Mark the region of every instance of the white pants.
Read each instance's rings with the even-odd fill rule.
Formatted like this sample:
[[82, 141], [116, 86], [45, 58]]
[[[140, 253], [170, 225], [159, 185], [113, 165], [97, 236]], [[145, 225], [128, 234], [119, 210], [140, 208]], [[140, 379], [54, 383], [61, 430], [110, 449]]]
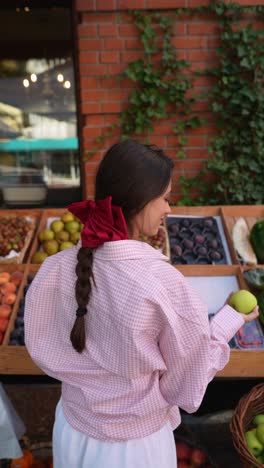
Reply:
[[59, 401], [56, 410], [55, 424], [53, 430], [53, 458], [54, 468], [177, 468], [175, 443], [172, 430], [169, 423], [165, 425], [162, 429], [146, 437], [122, 442], [111, 443], [98, 440], [88, 437], [84, 434], [77, 431], [71, 427], [64, 417], [61, 401]]

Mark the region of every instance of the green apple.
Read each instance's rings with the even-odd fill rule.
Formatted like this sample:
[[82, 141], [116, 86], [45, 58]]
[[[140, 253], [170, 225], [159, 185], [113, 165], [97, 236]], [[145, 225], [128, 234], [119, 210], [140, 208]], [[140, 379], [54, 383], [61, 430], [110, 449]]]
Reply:
[[259, 440], [258, 440], [254, 430], [250, 430], [245, 433], [245, 436], [246, 442], [249, 450], [254, 456], [258, 456], [262, 453], [263, 447], [263, 446]]
[[256, 436], [258, 440], [259, 440], [261, 444], [264, 444], [264, 423], [262, 423], [258, 425], [256, 429]]
[[251, 312], [256, 306], [257, 304], [257, 300], [255, 296], [251, 293], [249, 291], [245, 290], [242, 289], [232, 294], [232, 295], [229, 301], [229, 304], [240, 313], [247, 314]]
[[264, 414], [259, 414], [255, 416], [252, 421], [252, 424], [255, 425], [263, 424], [264, 422]]

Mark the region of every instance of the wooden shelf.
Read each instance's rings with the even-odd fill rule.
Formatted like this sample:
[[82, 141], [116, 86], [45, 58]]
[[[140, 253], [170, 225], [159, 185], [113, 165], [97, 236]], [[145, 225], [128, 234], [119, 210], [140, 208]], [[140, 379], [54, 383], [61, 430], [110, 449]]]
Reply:
[[[243, 267], [239, 264], [231, 245], [231, 235], [232, 227], [236, 219], [240, 216], [247, 218], [248, 225], [252, 225], [252, 222], [264, 216], [264, 205], [257, 206], [230, 206], [172, 207], [172, 214], [183, 216], [218, 216], [222, 219], [223, 228], [227, 242], [231, 251], [232, 265], [173, 265], [177, 268], [186, 276], [225, 276], [232, 275], [236, 277], [241, 288], [246, 288], [242, 274]], [[15, 375], [44, 375], [44, 372], [37, 367], [33, 362], [30, 357], [25, 346], [8, 346], [8, 338], [13, 327], [18, 307], [18, 300], [11, 317], [6, 339], [0, 349], [0, 374]], [[233, 350], [232, 348], [229, 364], [215, 376], [218, 378], [231, 378], [235, 379], [246, 378], [264, 378], [264, 350]], [[24, 278], [21, 288], [20, 298], [22, 295], [22, 290], [26, 283], [28, 273], [36, 271], [40, 267], [37, 265], [32, 265], [31, 260], [33, 253], [38, 249], [38, 244], [37, 236], [40, 230], [46, 226], [47, 218], [54, 216], [60, 216], [64, 209], [32, 210], [37, 215], [38, 221], [31, 247], [28, 251], [23, 264], [15, 266], [24, 272]], [[16, 212], [22, 212], [22, 210], [12, 210], [12, 215]], [[30, 216], [31, 210], [26, 210], [26, 215]], [[7, 269], [13, 269], [14, 267], [7, 266]]]
[[[218, 378], [264, 378], [264, 351], [246, 350], [231, 350], [230, 360], [226, 367], [215, 376]], [[24, 346], [2, 346], [0, 352], [0, 374], [11, 375], [44, 375], [44, 372], [35, 365]]]

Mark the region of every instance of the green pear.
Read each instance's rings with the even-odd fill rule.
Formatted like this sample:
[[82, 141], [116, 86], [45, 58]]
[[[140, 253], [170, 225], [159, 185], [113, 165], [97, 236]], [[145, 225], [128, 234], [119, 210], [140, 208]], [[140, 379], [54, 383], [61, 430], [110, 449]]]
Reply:
[[262, 423], [258, 425], [256, 429], [256, 436], [260, 443], [264, 445], [264, 423]]
[[232, 295], [229, 301], [229, 304], [240, 313], [247, 314], [251, 312], [257, 304], [257, 300], [255, 296], [251, 293], [249, 291], [245, 290], [242, 289], [232, 294]]
[[60, 245], [60, 251], [61, 251], [65, 250], [74, 246], [75, 245], [71, 242], [69, 241], [67, 242], [62, 242]]
[[54, 239], [55, 235], [55, 233], [50, 229], [44, 229], [39, 233], [38, 238], [40, 242], [46, 241]]
[[78, 231], [76, 232], [74, 232], [70, 234], [70, 238], [69, 240], [75, 244], [79, 241], [80, 237], [80, 232]]
[[248, 450], [255, 456], [259, 456], [261, 453], [263, 449], [263, 445], [261, 443], [257, 438], [254, 430], [250, 430], [245, 433], [246, 444], [247, 443]]
[[50, 256], [58, 252], [59, 248], [59, 245], [57, 241], [55, 240], [49, 240], [47, 241], [46, 241], [42, 244], [44, 252], [45, 252]]
[[55, 236], [55, 239], [60, 243], [65, 242], [69, 240], [70, 234], [64, 230], [57, 232]]
[[41, 264], [48, 256], [49, 255], [45, 252], [41, 251], [38, 251], [32, 256], [31, 263], [36, 264]]
[[259, 414], [255, 416], [252, 421], [252, 424], [255, 425], [263, 424], [264, 422], [264, 414]]
[[64, 229], [64, 230], [70, 233], [70, 234], [74, 232], [77, 232], [79, 229], [79, 223], [76, 221], [71, 221], [66, 223], [65, 222]]
[[54, 233], [57, 233], [63, 230], [64, 226], [64, 223], [60, 220], [55, 220], [51, 223], [50, 228]]
[[68, 211], [66, 211], [61, 217], [61, 221], [64, 223], [71, 222], [69, 221], [74, 221], [75, 218], [73, 214]]

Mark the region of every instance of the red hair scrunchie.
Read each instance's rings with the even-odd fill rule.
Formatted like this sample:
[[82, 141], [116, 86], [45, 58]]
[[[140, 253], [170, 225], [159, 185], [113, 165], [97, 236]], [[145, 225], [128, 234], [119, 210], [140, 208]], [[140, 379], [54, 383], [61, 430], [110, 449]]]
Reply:
[[112, 204], [112, 197], [110, 195], [104, 199], [96, 201], [87, 200], [70, 204], [67, 209], [83, 223], [83, 228], [81, 232], [81, 241], [83, 247], [95, 248], [106, 242], [122, 240], [128, 239], [128, 235], [127, 226], [121, 207]]

